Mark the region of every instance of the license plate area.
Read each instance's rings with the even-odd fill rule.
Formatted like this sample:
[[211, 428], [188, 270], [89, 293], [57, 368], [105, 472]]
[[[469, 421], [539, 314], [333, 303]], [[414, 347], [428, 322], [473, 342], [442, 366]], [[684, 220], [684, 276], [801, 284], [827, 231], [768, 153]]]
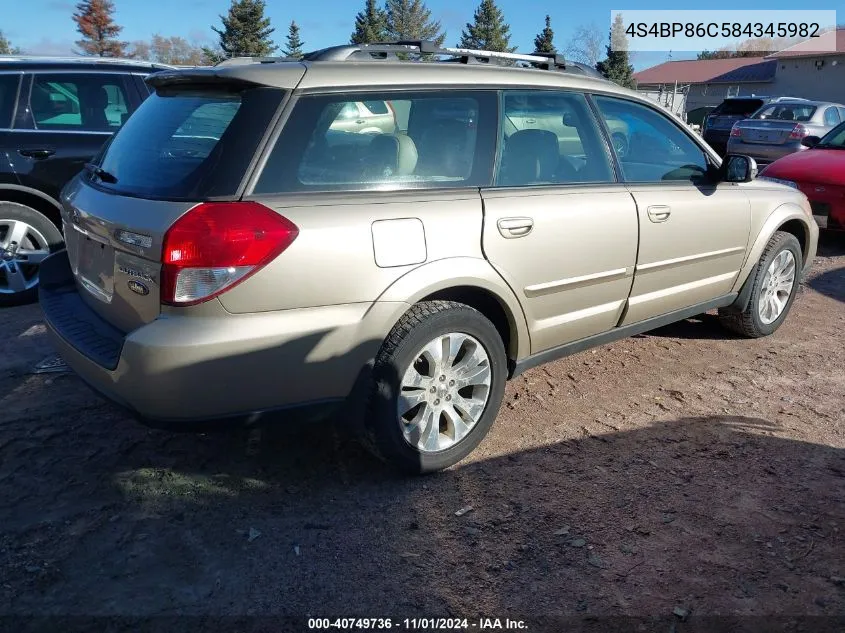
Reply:
[[98, 239], [87, 232], [77, 228], [75, 238], [75, 253], [73, 269], [81, 286], [98, 299], [106, 303], [110, 303], [114, 293], [114, 250], [112, 246]]
[[775, 143], [779, 138], [779, 133], [773, 132], [753, 130], [747, 131], [748, 137], [747, 141], [759, 143]]

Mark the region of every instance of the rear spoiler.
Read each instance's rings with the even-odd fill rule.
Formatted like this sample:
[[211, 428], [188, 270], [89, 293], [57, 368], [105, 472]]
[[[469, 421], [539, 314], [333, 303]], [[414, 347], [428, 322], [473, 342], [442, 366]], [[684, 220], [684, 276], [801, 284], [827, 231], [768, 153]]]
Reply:
[[290, 64], [271, 69], [261, 65], [224, 66], [187, 68], [162, 71], [148, 75], [144, 80], [151, 88], [172, 87], [192, 84], [199, 85], [224, 85], [245, 87], [254, 86], [263, 86], [290, 89], [295, 88], [304, 74], [306, 69], [304, 64]]

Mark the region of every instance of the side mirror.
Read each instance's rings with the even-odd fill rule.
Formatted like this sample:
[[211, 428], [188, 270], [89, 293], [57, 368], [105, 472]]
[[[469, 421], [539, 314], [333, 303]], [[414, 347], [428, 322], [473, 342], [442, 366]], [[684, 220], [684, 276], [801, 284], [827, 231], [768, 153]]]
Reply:
[[801, 144], [808, 148], [812, 148], [816, 146], [820, 141], [820, 137], [811, 135], [806, 137], [802, 139]]
[[719, 180], [725, 182], [734, 182], [736, 183], [749, 182], [757, 176], [758, 170], [756, 162], [754, 159], [748, 156], [736, 154], [728, 154], [722, 162], [719, 174]]
[[572, 112], [567, 111], [563, 114], [562, 121], [563, 125], [569, 127], [576, 127], [576, 121], [574, 116]]

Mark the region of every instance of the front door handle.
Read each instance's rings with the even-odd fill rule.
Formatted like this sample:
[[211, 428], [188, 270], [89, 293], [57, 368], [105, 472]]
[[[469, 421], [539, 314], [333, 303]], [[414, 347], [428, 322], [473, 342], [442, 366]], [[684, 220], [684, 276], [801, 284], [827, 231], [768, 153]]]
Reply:
[[36, 149], [22, 149], [17, 152], [22, 156], [39, 160], [45, 159], [55, 154], [55, 150], [51, 149], [43, 148]]
[[524, 236], [529, 234], [533, 228], [533, 219], [525, 217], [517, 217], [515, 218], [503, 218], [498, 220], [497, 225], [502, 236], [509, 239]]
[[661, 205], [657, 205], [648, 207], [647, 212], [650, 221], [657, 223], [661, 223], [667, 221], [671, 214], [671, 209], [669, 206]]

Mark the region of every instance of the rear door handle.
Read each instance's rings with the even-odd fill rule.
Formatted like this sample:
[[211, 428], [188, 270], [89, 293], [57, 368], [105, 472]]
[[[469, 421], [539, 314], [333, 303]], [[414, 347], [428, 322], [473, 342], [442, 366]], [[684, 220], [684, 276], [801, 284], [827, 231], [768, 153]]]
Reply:
[[650, 221], [657, 223], [661, 223], [667, 221], [671, 214], [671, 209], [669, 206], [661, 205], [657, 205], [648, 207], [647, 212]]
[[36, 149], [22, 149], [17, 152], [22, 156], [32, 158], [39, 160], [45, 159], [55, 154], [55, 150], [51, 149], [43, 148]]
[[524, 236], [529, 234], [533, 228], [533, 219], [525, 217], [517, 217], [515, 218], [503, 218], [498, 220], [497, 225], [502, 236], [509, 239]]

